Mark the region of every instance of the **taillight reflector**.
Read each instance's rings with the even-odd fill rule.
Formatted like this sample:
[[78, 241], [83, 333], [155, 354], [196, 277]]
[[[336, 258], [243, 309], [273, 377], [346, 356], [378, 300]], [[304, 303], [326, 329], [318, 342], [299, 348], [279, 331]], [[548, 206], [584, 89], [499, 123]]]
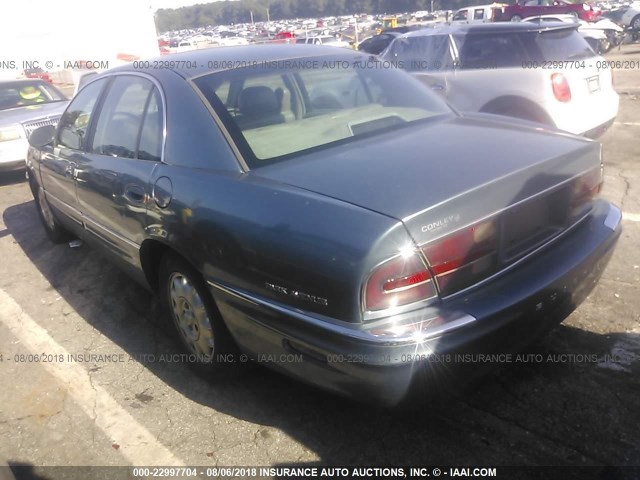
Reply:
[[431, 270], [435, 276], [441, 293], [445, 295], [476, 282], [483, 276], [488, 275], [494, 271], [496, 264], [497, 238], [497, 220], [492, 219], [475, 224], [429, 244], [422, 249], [427, 259]]
[[583, 209], [583, 207], [592, 201], [601, 191], [603, 183], [603, 172], [601, 167], [598, 167], [577, 178], [574, 183], [571, 201], [571, 216], [579, 215]]
[[400, 255], [380, 265], [370, 276], [366, 284], [364, 294], [364, 303], [366, 311], [374, 311], [401, 306], [437, 296], [436, 291], [430, 274], [420, 257], [415, 251], [407, 255]]

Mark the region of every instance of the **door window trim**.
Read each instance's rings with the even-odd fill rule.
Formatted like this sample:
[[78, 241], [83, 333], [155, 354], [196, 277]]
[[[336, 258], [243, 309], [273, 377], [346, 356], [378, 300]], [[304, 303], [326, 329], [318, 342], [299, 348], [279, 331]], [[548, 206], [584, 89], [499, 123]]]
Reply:
[[[108, 86], [101, 92], [101, 96], [95, 110], [97, 113], [90, 118], [89, 133], [82, 151], [84, 153], [90, 153], [89, 148], [93, 141], [97, 120], [101, 113], [104, 102], [108, 94], [115, 79], [120, 76], [130, 76], [142, 78], [150, 81], [157, 90], [160, 96], [162, 112], [161, 147], [160, 163], [166, 164], [165, 159], [167, 124], [167, 118], [166, 97], [163, 89], [160, 83], [151, 75], [141, 72], [113, 72], [99, 75], [99, 78], [109, 78]], [[146, 109], [148, 106], [149, 100], [153, 94], [153, 89], [152, 89], [145, 105], [145, 109], [144, 113], [146, 116]], [[144, 122], [144, 114], [143, 121], [138, 132], [138, 137]], [[150, 161], [138, 159], [136, 149], [136, 156], [133, 160]], [[139, 141], [135, 148], [139, 149]], [[92, 81], [97, 81], [98, 79]]]

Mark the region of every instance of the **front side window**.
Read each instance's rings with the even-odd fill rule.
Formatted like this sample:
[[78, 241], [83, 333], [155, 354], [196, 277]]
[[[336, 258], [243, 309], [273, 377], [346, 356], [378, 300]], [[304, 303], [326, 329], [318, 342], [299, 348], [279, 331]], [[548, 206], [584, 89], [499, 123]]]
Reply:
[[97, 101], [108, 79], [101, 79], [89, 84], [80, 91], [72, 101], [65, 112], [60, 119], [58, 127], [57, 144], [64, 147], [77, 150], [81, 150], [83, 147], [92, 113], [95, 107]]
[[[195, 83], [223, 120], [251, 167], [256, 168], [293, 157], [303, 152], [324, 148], [339, 142], [349, 142], [362, 135], [379, 134], [395, 129], [407, 127], [423, 120], [452, 113], [446, 104], [418, 81], [394, 68], [377, 66], [365, 67], [369, 56], [359, 56], [357, 61], [350, 55], [342, 59], [321, 57], [304, 60], [306, 64], [296, 67], [293, 62], [276, 62], [270, 67], [233, 70], [210, 74], [196, 79]], [[216, 92], [224, 92], [227, 98], [220, 98]]]
[[107, 94], [98, 119], [92, 144], [91, 151], [96, 154], [127, 158], [135, 158], [138, 138], [146, 107], [153, 89], [153, 85], [149, 80], [135, 76], [120, 76], [114, 80]]

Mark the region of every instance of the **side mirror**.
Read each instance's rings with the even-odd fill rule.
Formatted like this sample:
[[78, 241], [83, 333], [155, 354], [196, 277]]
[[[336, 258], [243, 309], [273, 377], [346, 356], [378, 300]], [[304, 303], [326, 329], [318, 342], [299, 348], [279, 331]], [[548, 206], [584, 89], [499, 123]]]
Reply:
[[34, 130], [29, 137], [29, 144], [33, 147], [37, 148], [41, 148], [52, 143], [54, 139], [55, 133], [55, 126], [51, 125], [45, 125]]

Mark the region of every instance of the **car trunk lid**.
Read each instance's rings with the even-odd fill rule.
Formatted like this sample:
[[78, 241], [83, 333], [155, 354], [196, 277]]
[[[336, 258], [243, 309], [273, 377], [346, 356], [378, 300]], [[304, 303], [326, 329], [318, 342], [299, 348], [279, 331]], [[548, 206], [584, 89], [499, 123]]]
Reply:
[[347, 146], [328, 149], [257, 170], [256, 174], [337, 199], [386, 215], [403, 222], [418, 247], [428, 246], [442, 238], [489, 219], [498, 219], [494, 225], [499, 243], [495, 268], [499, 269], [516, 261], [568, 228], [585, 214], [585, 209], [575, 209], [571, 202], [577, 188], [576, 181], [588, 172], [595, 172], [600, 179], [600, 144], [570, 135], [557, 133], [527, 122], [487, 115], [473, 114], [468, 116], [387, 133], [373, 138], [358, 140]]

